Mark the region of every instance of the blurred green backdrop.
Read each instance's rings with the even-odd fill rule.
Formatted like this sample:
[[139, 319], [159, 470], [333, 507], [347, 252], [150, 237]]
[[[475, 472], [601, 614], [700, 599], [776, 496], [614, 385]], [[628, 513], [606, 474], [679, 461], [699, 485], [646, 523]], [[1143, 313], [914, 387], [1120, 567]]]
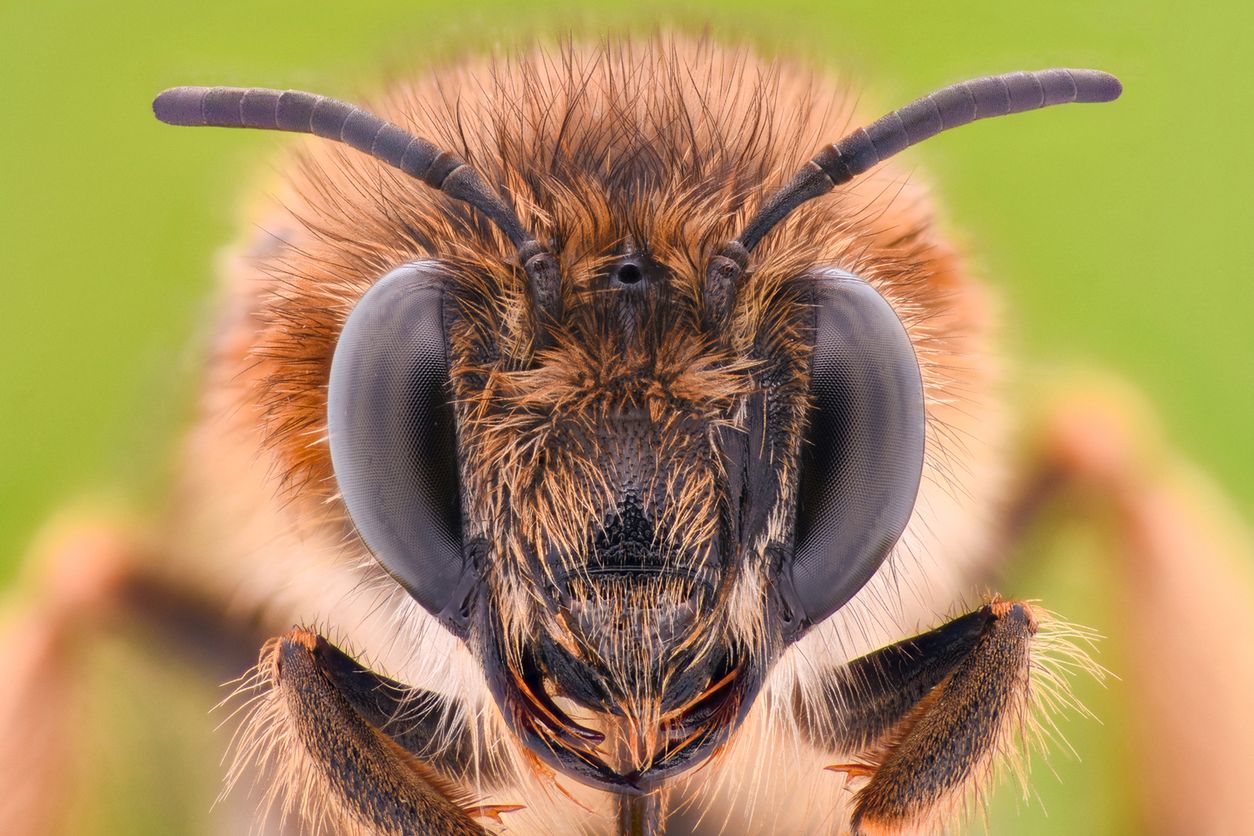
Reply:
[[[240, 232], [235, 210], [281, 138], [242, 132], [175, 132], [155, 123], [148, 108], [153, 93], [174, 83], [259, 84], [350, 95], [385, 71], [537, 34], [655, 28], [659, 23], [708, 28], [843, 71], [878, 103], [895, 105], [944, 83], [983, 73], [1058, 65], [1099, 67], [1121, 75], [1127, 90], [1119, 104], [988, 123], [928, 143], [909, 158], [927, 168], [980, 269], [1005, 293], [1010, 349], [1021, 362], [1016, 387], [1026, 407], [1052, 367], [1080, 363], [1117, 371], [1147, 391], [1176, 442], [1214, 474], [1247, 514], [1254, 505], [1254, 293], [1251, 289], [1254, 237], [1246, 230], [1254, 183], [1248, 159], [1254, 54], [1246, 42], [1254, 24], [1250, 7], [1195, 8], [1186, 15], [1170, 2], [1066, 2], [1025, 6], [968, 0], [906, 6], [878, 1], [629, 3], [364, 1], [327, 8], [305, 2], [9, 2], [0, 3], [0, 287], [0, 585], [15, 579], [21, 556], [40, 520], [68, 498], [115, 494], [140, 505], [161, 489], [170, 450], [196, 378], [197, 343], [206, 328], [216, 252]], [[122, 726], [140, 758], [97, 741], [89, 744], [96, 767], [76, 810], [76, 831], [90, 833], [191, 832], [212, 790], [212, 757], [222, 744], [203, 731], [206, 696], [176, 671], [147, 670], [132, 651], [120, 645], [100, 655], [92, 675], [115, 682], [90, 711], [106, 726]], [[1119, 702], [1130, 698], [1117, 684], [1082, 694], [1106, 724], [1071, 722], [1065, 727], [1084, 763], [1058, 756], [1035, 782], [1051, 818], [1006, 790], [995, 801], [991, 832], [1132, 833]], [[1103, 617], [1100, 537], [1069, 527], [1039, 546], [1053, 561], [1014, 582], [1075, 619], [1117, 633]], [[155, 713], [143, 707], [156, 687], [176, 693]], [[1104, 648], [1103, 662], [1118, 668], [1118, 635]]]

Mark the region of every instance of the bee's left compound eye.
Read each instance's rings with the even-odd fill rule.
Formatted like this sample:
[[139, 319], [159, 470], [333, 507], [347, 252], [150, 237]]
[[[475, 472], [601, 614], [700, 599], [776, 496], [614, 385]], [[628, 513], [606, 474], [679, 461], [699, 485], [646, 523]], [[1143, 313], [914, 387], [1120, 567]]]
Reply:
[[328, 428], [334, 473], [354, 525], [376, 558], [419, 603], [456, 630], [473, 579], [464, 559], [457, 467], [455, 419], [449, 397], [449, 375], [442, 276], [435, 261], [403, 265], [385, 276], [364, 295], [346, 322], [333, 357], [328, 394]]
[[792, 620], [788, 630], [793, 638], [839, 609], [873, 576], [901, 535], [913, 511], [923, 467], [925, 414], [920, 370], [909, 337], [890, 305], [867, 283], [847, 272], [828, 269], [814, 278], [815, 323], [810, 385], [812, 403], [803, 451], [794, 554], [781, 571], [780, 592]]

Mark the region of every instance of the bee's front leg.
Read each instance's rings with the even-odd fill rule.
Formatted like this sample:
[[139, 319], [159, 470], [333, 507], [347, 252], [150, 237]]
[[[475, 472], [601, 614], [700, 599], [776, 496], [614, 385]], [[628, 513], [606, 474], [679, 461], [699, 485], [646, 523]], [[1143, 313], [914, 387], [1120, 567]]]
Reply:
[[1033, 663], [1032, 646], [1043, 614], [1027, 603], [996, 601], [926, 633], [879, 650], [829, 672], [797, 694], [797, 714], [806, 737], [822, 750], [854, 756], [853, 762], [830, 767], [855, 779], [870, 779], [855, 795], [851, 826], [853, 834], [892, 833], [923, 827], [945, 817], [986, 772], [995, 756], [1026, 721], [1030, 693], [1029, 673]]
[[265, 695], [252, 715], [243, 746], [244, 757], [276, 769], [284, 803], [297, 805], [305, 822], [334, 821], [338, 830], [394, 833], [484, 834], [476, 818], [498, 819], [518, 806], [478, 806], [456, 780], [468, 770], [468, 739], [433, 694], [398, 684], [366, 669], [316, 633], [296, 628], [265, 644], [258, 670]]

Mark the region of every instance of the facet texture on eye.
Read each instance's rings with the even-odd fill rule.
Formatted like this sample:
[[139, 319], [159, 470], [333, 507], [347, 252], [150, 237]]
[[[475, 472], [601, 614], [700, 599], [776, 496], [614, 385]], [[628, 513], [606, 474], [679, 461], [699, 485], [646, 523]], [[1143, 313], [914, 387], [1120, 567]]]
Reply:
[[801, 630], [829, 616], [856, 594], [882, 564], [904, 530], [914, 506], [923, 468], [925, 419], [921, 373], [910, 338], [888, 302], [862, 280], [844, 271], [828, 270], [814, 277], [815, 325], [810, 385], [812, 405], [802, 451], [795, 552], [783, 576], [785, 602], [800, 608]]
[[444, 323], [443, 284], [435, 262], [420, 262], [398, 268], [381, 279], [362, 297], [343, 328], [332, 365], [328, 394], [328, 432], [336, 480], [354, 525], [376, 558], [424, 607], [437, 616], [446, 610], [462, 582], [464, 571], [454, 417], [448, 398], [449, 373]]

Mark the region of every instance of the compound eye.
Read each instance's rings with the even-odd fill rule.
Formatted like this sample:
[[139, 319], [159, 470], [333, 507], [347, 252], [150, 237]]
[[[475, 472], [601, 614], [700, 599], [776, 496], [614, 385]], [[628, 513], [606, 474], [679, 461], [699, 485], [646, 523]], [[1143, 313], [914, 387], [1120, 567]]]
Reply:
[[423, 606], [455, 630], [460, 630], [459, 614], [471, 580], [464, 557], [457, 464], [455, 421], [451, 403], [442, 275], [436, 262], [420, 262], [402, 266], [387, 274], [362, 297], [345, 324], [333, 357], [328, 394], [328, 429], [334, 474], [354, 525], [380, 564]]
[[793, 559], [781, 568], [781, 593], [793, 619], [787, 629], [793, 638], [839, 609], [867, 583], [900, 537], [912, 513], [923, 469], [925, 415], [920, 369], [906, 331], [889, 304], [866, 282], [845, 271], [828, 270], [815, 277], [815, 339], [811, 368], [811, 408], [802, 457]]

